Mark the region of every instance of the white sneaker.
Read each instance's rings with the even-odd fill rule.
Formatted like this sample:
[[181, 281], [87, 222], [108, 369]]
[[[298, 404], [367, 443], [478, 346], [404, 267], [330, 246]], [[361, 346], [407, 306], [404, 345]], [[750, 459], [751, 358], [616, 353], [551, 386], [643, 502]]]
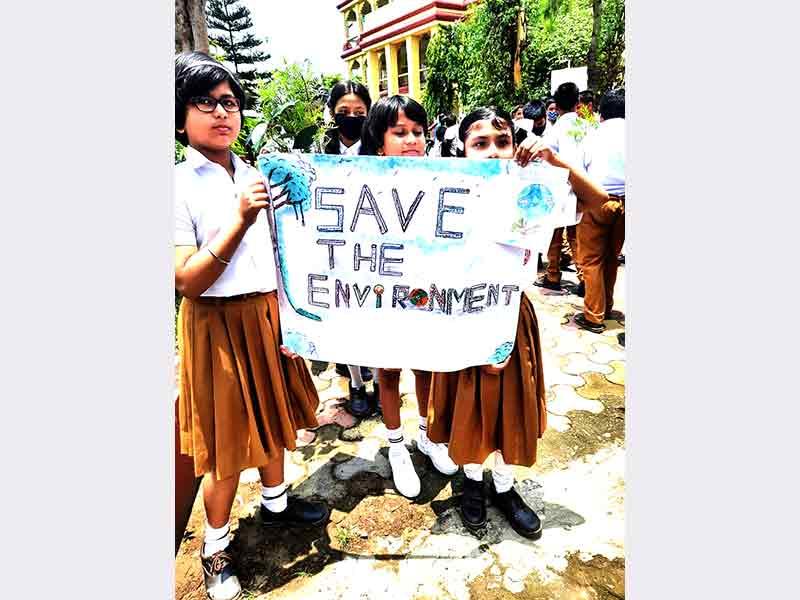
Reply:
[[414, 498], [419, 495], [421, 488], [420, 480], [414, 468], [408, 449], [404, 446], [399, 446], [398, 450], [394, 451], [391, 447], [389, 451], [389, 460], [392, 470], [393, 479], [395, 487], [399, 493], [408, 498]]
[[451, 460], [446, 444], [442, 443], [435, 443], [430, 441], [425, 434], [421, 434], [417, 441], [417, 446], [419, 450], [430, 458], [435, 468], [444, 475], [449, 476], [457, 472], [459, 467]]

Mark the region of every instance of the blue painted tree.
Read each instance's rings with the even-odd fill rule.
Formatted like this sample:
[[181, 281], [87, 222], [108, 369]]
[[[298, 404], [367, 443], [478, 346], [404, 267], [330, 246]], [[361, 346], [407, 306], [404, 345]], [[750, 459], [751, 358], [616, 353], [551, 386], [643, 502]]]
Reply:
[[311, 206], [311, 184], [317, 178], [314, 169], [297, 154], [262, 154], [258, 160], [258, 166], [267, 183], [271, 200], [271, 208], [269, 212], [272, 223], [272, 242], [283, 283], [285, 295], [289, 303], [297, 313], [312, 320], [321, 321], [321, 317], [295, 305], [289, 289], [289, 276], [283, 257], [284, 252], [282, 230], [286, 214], [277, 212], [287, 204], [293, 208], [295, 219], [301, 221], [301, 226], [305, 227], [304, 211], [309, 210]]

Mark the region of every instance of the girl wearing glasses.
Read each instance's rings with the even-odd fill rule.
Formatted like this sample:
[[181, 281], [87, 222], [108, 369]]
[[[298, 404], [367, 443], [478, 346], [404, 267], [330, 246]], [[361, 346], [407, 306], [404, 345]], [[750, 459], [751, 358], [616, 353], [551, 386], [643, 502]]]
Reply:
[[175, 287], [183, 297], [179, 311], [178, 330], [180, 362], [179, 404], [180, 452], [193, 457], [195, 474], [202, 477], [206, 524], [201, 556], [207, 592], [211, 600], [231, 600], [242, 592], [228, 549], [230, 513], [242, 469], [258, 466], [262, 480], [261, 521], [267, 527], [320, 525], [329, 515], [325, 505], [287, 496], [283, 470], [285, 449], [295, 449], [296, 430], [319, 426], [315, 415], [319, 399], [303, 360], [281, 347], [275, 268], [266, 215], [268, 196], [260, 175], [229, 150], [240, 132], [245, 95], [239, 82], [226, 68], [203, 53], [193, 52], [176, 56], [175, 105], [176, 138], [187, 145], [186, 160], [175, 169]]

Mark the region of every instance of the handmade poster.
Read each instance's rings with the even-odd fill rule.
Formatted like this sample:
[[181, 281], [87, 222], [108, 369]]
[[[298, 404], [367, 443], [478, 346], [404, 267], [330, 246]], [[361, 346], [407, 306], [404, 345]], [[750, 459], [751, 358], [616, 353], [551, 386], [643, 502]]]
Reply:
[[506, 359], [514, 345], [521, 292], [537, 277], [535, 252], [564, 217], [574, 219], [574, 204], [570, 207], [566, 171], [533, 164], [523, 170], [511, 161], [290, 154], [261, 154], [257, 163], [271, 197], [269, 216], [278, 273], [283, 344], [305, 358], [385, 368], [414, 368], [444, 372], [475, 365], [500, 363]]

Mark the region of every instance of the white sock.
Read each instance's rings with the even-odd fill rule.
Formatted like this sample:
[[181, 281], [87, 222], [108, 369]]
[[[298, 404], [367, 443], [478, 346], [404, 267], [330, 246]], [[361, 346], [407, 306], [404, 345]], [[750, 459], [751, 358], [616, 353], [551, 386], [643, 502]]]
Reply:
[[364, 384], [361, 374], [360, 366], [351, 365], [347, 365], [350, 375], [351, 383], [351, 387], [356, 389], [360, 389]]
[[512, 468], [504, 462], [502, 455], [499, 451], [495, 451], [495, 463], [492, 472], [492, 477], [496, 491], [499, 493], [507, 492], [513, 487], [514, 477]]
[[394, 429], [386, 428], [387, 434], [387, 438], [389, 442], [389, 453], [396, 455], [405, 451], [406, 451], [402, 429], [401, 427]]
[[427, 417], [419, 416], [419, 424], [418, 441], [424, 444], [427, 443], [431, 443], [427, 435]]
[[261, 502], [264, 507], [274, 513], [281, 512], [287, 508], [287, 487], [285, 482], [274, 487], [262, 486], [262, 497]]
[[206, 520], [204, 535], [204, 542], [202, 548], [202, 554], [203, 558], [207, 558], [220, 551], [225, 549], [230, 544], [230, 522], [225, 523], [221, 528], [213, 528]]
[[467, 478], [473, 481], [482, 482], [483, 480], [483, 469], [481, 464], [465, 464], [463, 467], [464, 473]]

